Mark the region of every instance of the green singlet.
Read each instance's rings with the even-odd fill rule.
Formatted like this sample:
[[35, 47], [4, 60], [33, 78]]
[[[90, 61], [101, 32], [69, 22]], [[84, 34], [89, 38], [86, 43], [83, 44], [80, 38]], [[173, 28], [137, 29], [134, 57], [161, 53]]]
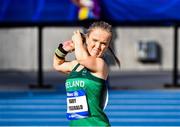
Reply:
[[103, 100], [107, 100], [107, 88], [105, 84], [105, 80], [102, 79], [92, 75], [88, 69], [84, 68], [77, 72], [76, 70], [79, 66], [81, 64], [77, 64], [70, 74], [68, 76], [66, 82], [67, 102], [67, 117], [70, 121], [70, 126], [110, 126], [109, 120], [108, 119], [103, 110], [105, 104]]

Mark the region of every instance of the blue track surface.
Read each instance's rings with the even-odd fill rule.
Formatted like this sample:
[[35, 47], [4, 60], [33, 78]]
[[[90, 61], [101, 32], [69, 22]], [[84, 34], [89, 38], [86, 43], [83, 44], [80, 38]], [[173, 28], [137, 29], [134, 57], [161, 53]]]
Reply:
[[[118, 90], [116, 91], [110, 91], [109, 96], [109, 102], [105, 111], [108, 116], [112, 126], [180, 126], [180, 91], [176, 90], [168, 90], [170, 91], [164, 90]], [[58, 92], [0, 92], [0, 126], [30, 126], [34, 125], [35, 126], [68, 126], [68, 121], [65, 116], [66, 112], [66, 101], [65, 94]]]

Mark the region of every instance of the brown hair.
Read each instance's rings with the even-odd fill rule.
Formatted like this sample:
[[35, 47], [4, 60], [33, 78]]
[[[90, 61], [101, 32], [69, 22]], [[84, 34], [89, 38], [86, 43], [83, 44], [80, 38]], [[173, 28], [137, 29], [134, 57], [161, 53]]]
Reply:
[[[112, 26], [109, 24], [103, 21], [98, 21], [100, 22], [95, 22], [91, 24], [87, 31], [87, 36], [89, 36], [89, 35], [92, 31], [92, 30], [96, 28], [100, 28], [106, 31], [111, 34], [111, 39], [113, 34], [112, 30]], [[119, 60], [110, 46], [108, 48], [113, 56], [115, 60], [119, 67], [120, 67], [120, 61]]]

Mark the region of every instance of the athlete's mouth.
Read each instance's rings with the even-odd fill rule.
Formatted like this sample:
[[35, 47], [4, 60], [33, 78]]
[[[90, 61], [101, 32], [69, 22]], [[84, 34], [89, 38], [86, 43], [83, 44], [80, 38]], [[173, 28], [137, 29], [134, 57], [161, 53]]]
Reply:
[[95, 49], [93, 49], [93, 51], [95, 54], [99, 54], [100, 51]]

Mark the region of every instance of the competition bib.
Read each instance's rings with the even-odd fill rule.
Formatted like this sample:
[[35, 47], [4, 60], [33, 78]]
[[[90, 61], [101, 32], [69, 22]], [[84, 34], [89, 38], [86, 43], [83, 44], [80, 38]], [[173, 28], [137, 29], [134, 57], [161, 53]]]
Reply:
[[84, 90], [76, 90], [78, 91], [67, 92], [67, 118], [70, 120], [75, 120], [85, 118], [89, 116], [88, 109], [87, 101], [86, 96], [86, 94]]

